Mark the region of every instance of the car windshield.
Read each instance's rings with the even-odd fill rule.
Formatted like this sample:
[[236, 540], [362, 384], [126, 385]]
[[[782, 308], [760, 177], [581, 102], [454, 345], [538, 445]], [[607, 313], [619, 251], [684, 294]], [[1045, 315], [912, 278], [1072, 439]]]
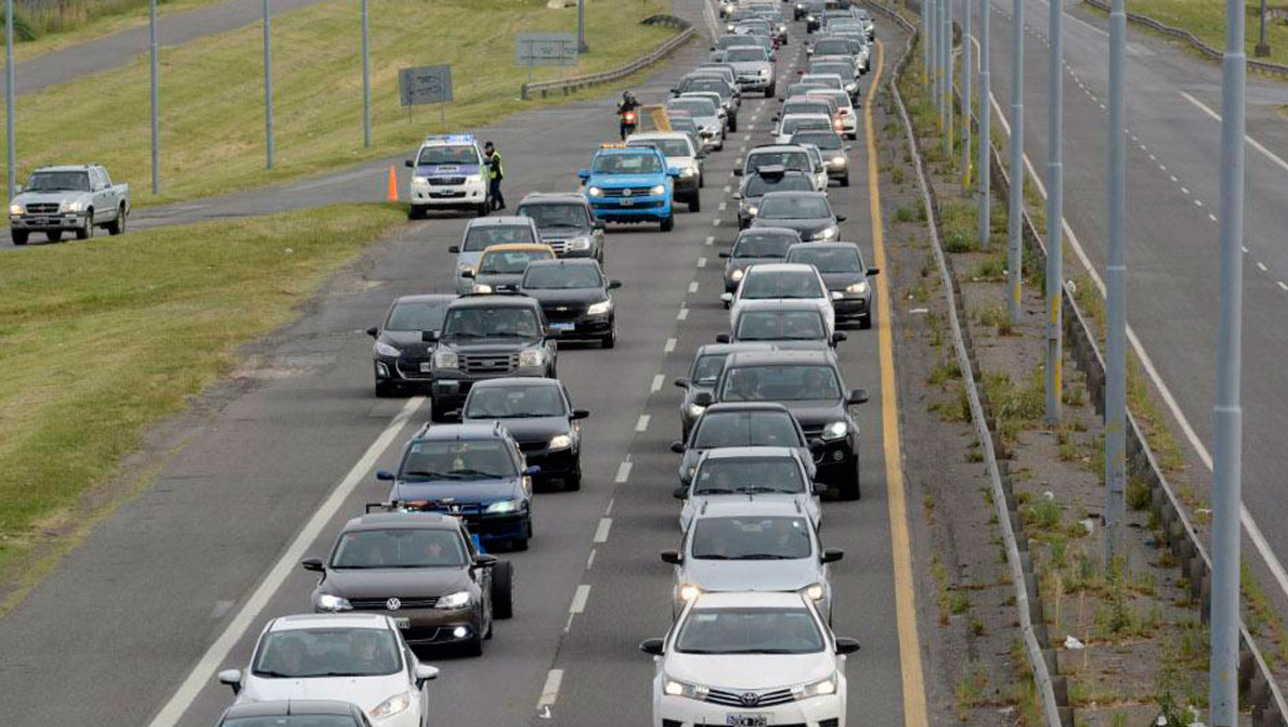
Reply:
[[647, 139], [628, 142], [628, 146], [647, 147], [652, 147], [658, 149], [667, 157], [689, 157], [694, 155], [687, 141], [683, 139]]
[[701, 560], [792, 560], [808, 558], [813, 553], [808, 523], [804, 518], [780, 517], [712, 517], [699, 519], [695, 524], [690, 549], [692, 557]]
[[825, 196], [809, 196], [791, 195], [779, 197], [769, 197], [765, 199], [760, 208], [759, 216], [764, 219], [815, 219], [831, 217], [831, 212]]
[[841, 76], [842, 79], [849, 78], [853, 78], [854, 70], [850, 65], [838, 63], [820, 63], [812, 67], [813, 72], [821, 73], [833, 73]]
[[722, 370], [727, 354], [708, 354], [698, 357], [695, 363], [691, 380], [694, 385], [711, 386], [715, 384]]
[[863, 270], [861, 259], [856, 249], [849, 247], [824, 247], [820, 248], [806, 248], [792, 251], [789, 262], [811, 264], [821, 273], [856, 273]]
[[721, 37], [718, 43], [718, 48], [723, 49], [730, 49], [738, 47], [747, 47], [760, 48], [759, 43], [753, 38], [748, 38], [745, 36], [727, 35]]
[[724, 58], [730, 62], [767, 62], [767, 56], [763, 48], [757, 47], [748, 47], [750, 48], [737, 47], [729, 50]]
[[565, 416], [567, 412], [563, 395], [557, 382], [525, 385], [479, 386], [470, 391], [463, 416], [468, 419], [500, 419]]
[[814, 55], [846, 55], [850, 54], [850, 45], [848, 41], [843, 39], [836, 39], [834, 40], [822, 40], [817, 42], [814, 47]]
[[314, 628], [273, 631], [264, 636], [252, 662], [252, 673], [259, 678], [282, 679], [379, 676], [397, 673], [402, 666], [398, 645], [392, 633], [386, 629], [345, 627], [331, 628]]
[[826, 643], [812, 614], [804, 608], [694, 608], [684, 621], [675, 640], [675, 651], [688, 654], [801, 654], [822, 652]]
[[831, 367], [824, 365], [781, 365], [746, 367], [734, 369], [727, 372], [721, 391], [721, 401], [798, 401], [815, 400], [838, 401], [841, 397], [841, 390], [835, 373]]
[[521, 274], [526, 270], [528, 263], [534, 260], [552, 259], [550, 252], [542, 249], [531, 249], [529, 250], [518, 250], [486, 251], [481, 259], [478, 270], [479, 274]]
[[843, 145], [840, 136], [834, 133], [818, 131], [802, 131], [792, 135], [792, 143], [797, 144], [810, 144], [820, 149], [831, 150], [840, 150]]
[[518, 214], [532, 218], [539, 228], [562, 227], [589, 228], [590, 221], [584, 206], [576, 204], [532, 204], [521, 206], [518, 210]]
[[[838, 109], [852, 109], [853, 105], [846, 91], [840, 90], [838, 85], [837, 89], [831, 89], [827, 91], [816, 91], [809, 95], [826, 99]], [[840, 79], [832, 77], [833, 84], [841, 84]]]
[[827, 117], [821, 116], [794, 116], [783, 119], [781, 127], [781, 133], [789, 135], [801, 130], [808, 129], [827, 129], [831, 127], [831, 124]]
[[669, 101], [666, 105], [667, 111], [677, 110], [686, 112], [695, 117], [707, 117], [716, 115], [716, 109], [714, 104], [710, 100], [697, 98], [686, 98]]
[[826, 337], [822, 315], [816, 310], [801, 310], [799, 311], [749, 311], [739, 315], [736, 334], [737, 340], [820, 340]]
[[449, 311], [444, 322], [443, 338], [486, 338], [490, 337], [513, 338], [536, 338], [541, 336], [541, 326], [534, 312], [526, 307], [467, 307]]
[[785, 104], [782, 111], [783, 118], [793, 115], [815, 114], [822, 115], [831, 115], [831, 108], [827, 103], [822, 101], [790, 101]]
[[492, 245], [503, 244], [512, 244], [533, 243], [540, 242], [533, 236], [531, 228], [527, 225], [481, 225], [472, 227], [467, 231], [462, 250], [466, 252], [476, 252], [481, 251]]
[[811, 169], [811, 164], [807, 154], [804, 150], [791, 150], [789, 151], [779, 151], [755, 153], [748, 158], [746, 173], [750, 174], [763, 167], [770, 166], [781, 166], [790, 170], [807, 171]]
[[413, 301], [396, 303], [389, 315], [388, 320], [385, 325], [385, 329], [391, 331], [426, 331], [441, 330], [446, 309], [450, 300], [444, 300], [439, 302], [419, 302]]
[[798, 244], [798, 239], [793, 235], [778, 234], [766, 235], [759, 235], [747, 234], [739, 237], [733, 251], [733, 258], [784, 258], [790, 245]]
[[775, 493], [798, 494], [806, 491], [800, 467], [794, 458], [781, 457], [761, 457], [706, 459], [695, 473], [692, 495], [744, 494], [751, 493]]
[[725, 412], [709, 413], [702, 417], [695, 435], [693, 447], [700, 449], [747, 446], [773, 446], [796, 447], [803, 445], [791, 415], [787, 412], [761, 411], [757, 412]]
[[749, 178], [744, 197], [760, 197], [769, 192], [778, 191], [813, 191], [813, 182], [803, 174], [784, 174], [764, 175], [758, 174]]
[[816, 275], [813, 271], [805, 269], [765, 271], [756, 265], [746, 276], [741, 287], [740, 297], [746, 299], [811, 299], [825, 297], [825, 292], [821, 287]]
[[719, 94], [722, 98], [729, 95], [728, 85], [723, 81], [714, 79], [704, 79], [700, 80], [692, 80], [686, 83], [682, 88], [682, 92], [686, 93], [695, 92], [713, 92]]
[[89, 177], [86, 172], [72, 171], [64, 172], [41, 172], [33, 174], [29, 180], [25, 191], [37, 192], [60, 191], [89, 191]]
[[421, 529], [397, 528], [385, 530], [362, 530], [349, 532], [342, 535], [331, 558], [330, 567], [337, 569], [463, 567], [467, 561], [464, 546], [459, 533], [453, 529]]
[[225, 719], [218, 727], [359, 727], [352, 716], [331, 714], [324, 714], [314, 715], [294, 715], [256, 716]]
[[[842, 79], [834, 75], [812, 74], [805, 78], [806, 82], [818, 84], [828, 90], [839, 90], [843, 88], [843, 84]], [[833, 99], [841, 106], [840, 97]], [[815, 91], [816, 95], [821, 92]], [[841, 91], [842, 95], [845, 92]]]
[[603, 174], [656, 174], [663, 171], [661, 162], [654, 153], [616, 153], [612, 154], [601, 154], [596, 159], [593, 172]]
[[597, 267], [592, 264], [572, 264], [568, 265], [549, 265], [529, 266], [520, 286], [528, 289], [579, 289], [603, 287], [603, 280]]
[[478, 153], [475, 147], [471, 145], [460, 145], [448, 146], [432, 146], [421, 149], [417, 162], [418, 166], [435, 165], [478, 165], [480, 161]]
[[517, 473], [516, 466], [504, 442], [494, 439], [480, 440], [445, 440], [415, 441], [408, 449], [399, 474], [400, 479], [413, 482], [431, 480], [454, 480], [463, 481], [515, 477]]

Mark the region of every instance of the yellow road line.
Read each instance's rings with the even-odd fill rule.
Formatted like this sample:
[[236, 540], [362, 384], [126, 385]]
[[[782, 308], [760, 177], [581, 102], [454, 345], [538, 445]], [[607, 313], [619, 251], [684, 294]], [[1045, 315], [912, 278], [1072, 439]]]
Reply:
[[868, 102], [865, 106], [865, 124], [873, 240], [875, 264], [886, 273], [876, 277], [884, 455], [891, 530], [897, 625], [903, 695], [904, 726], [909, 727], [924, 727], [928, 724], [924, 681], [916, 614], [916, 603], [903, 475], [891, 323], [891, 300], [887, 281], [891, 271], [885, 256], [875, 137], [873, 131], [872, 108], [882, 71], [884, 51], [883, 43], [876, 41], [877, 60]]

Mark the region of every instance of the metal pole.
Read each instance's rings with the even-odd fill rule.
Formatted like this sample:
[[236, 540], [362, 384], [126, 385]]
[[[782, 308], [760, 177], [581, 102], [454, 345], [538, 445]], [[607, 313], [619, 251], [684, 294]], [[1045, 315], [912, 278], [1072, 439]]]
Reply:
[[1046, 386], [1046, 417], [1048, 425], [1055, 427], [1061, 422], [1062, 388], [1062, 299], [1063, 262], [1062, 258], [1063, 174], [1062, 151], [1063, 140], [1062, 17], [1062, 0], [1049, 0], [1049, 31], [1050, 49], [1048, 61], [1048, 141], [1046, 233], [1047, 239], [1046, 295], [1047, 305], [1045, 382]]
[[1105, 566], [1111, 569], [1115, 559], [1121, 555], [1120, 541], [1125, 509], [1126, 460], [1125, 441], [1126, 392], [1125, 307], [1125, 244], [1126, 186], [1125, 107], [1124, 88], [1126, 29], [1125, 0], [1113, 0], [1110, 20], [1109, 70], [1108, 181], [1107, 187], [1109, 254], [1106, 270], [1107, 286], [1107, 368], [1105, 388], [1105, 442], [1106, 519]]
[[271, 21], [269, 0], [263, 0], [263, 23], [265, 95], [266, 168], [271, 170], [273, 166], [274, 154], [272, 68], [271, 39]]
[[953, 0], [946, 0], [945, 5], [945, 75], [948, 94], [945, 105], [945, 152], [951, 157], [955, 132], [954, 119], [954, 59], [953, 52], [954, 42], [953, 19]]
[[980, 58], [979, 81], [978, 85], [980, 117], [978, 162], [979, 166], [978, 191], [978, 240], [981, 247], [987, 247], [991, 241], [991, 213], [992, 209], [991, 190], [991, 121], [992, 107], [990, 102], [991, 80], [990, 68], [991, 64], [989, 37], [991, 6], [991, 0], [979, 0]]
[[940, 128], [946, 132], [947, 120], [947, 113], [946, 109], [951, 92], [950, 84], [951, 80], [947, 72], [946, 58], [949, 44], [945, 30], [945, 25], [947, 16], [946, 7], [950, 0], [941, 0], [937, 5], [937, 16], [938, 38], [937, 50], [938, 54], [937, 62], [938, 74], [940, 80], [939, 111], [939, 118]]
[[929, 82], [932, 78], [930, 61], [932, 56], [933, 40], [932, 36], [933, 16], [933, 0], [923, 0], [920, 4], [921, 28], [921, 36], [923, 55], [923, 61], [922, 76], [923, 84]]
[[1246, 67], [1243, 0], [1227, 0], [1226, 47], [1222, 65], [1222, 145], [1220, 183], [1220, 276], [1217, 389], [1214, 410], [1215, 441], [1213, 495], [1213, 568], [1211, 594], [1210, 719], [1213, 727], [1232, 727], [1238, 724], [1238, 671], [1239, 641], [1242, 413], [1241, 408], [1241, 335], [1243, 210], [1244, 206], [1245, 106]]
[[368, 149], [371, 145], [370, 80], [369, 29], [368, 0], [361, 0], [361, 29], [363, 92], [363, 111], [364, 147]]
[[6, 0], [5, 16], [6, 68], [6, 125], [8, 198], [12, 200], [16, 195], [15, 126], [15, 68], [13, 48], [13, 0]]
[[1259, 10], [1259, 20], [1260, 24], [1259, 31], [1259, 40], [1254, 49], [1254, 55], [1259, 58], [1270, 56], [1271, 49], [1266, 40], [1266, 0], [1261, 0]]
[[971, 56], [972, 40], [971, 11], [971, 0], [964, 0], [962, 19], [963, 32], [962, 37], [962, 110], [961, 114], [962, 126], [961, 136], [962, 142], [962, 160], [963, 186], [965, 190], [969, 190], [971, 182], [972, 162], [971, 127], [971, 105], [973, 100], [971, 83], [972, 67]]
[[152, 179], [152, 195], [158, 195], [160, 188], [160, 154], [159, 123], [158, 117], [159, 111], [158, 47], [157, 28], [157, 0], [150, 0], [149, 7], [149, 35], [150, 51], [151, 145]]
[[1024, 81], [1023, 52], [1024, 25], [1023, 20], [1024, 0], [1013, 0], [1012, 23], [1010, 150], [1010, 190], [1008, 212], [1008, 307], [1012, 323], [1019, 323], [1021, 316], [1022, 257], [1021, 224], [1023, 209], [1024, 168], [1023, 163], [1023, 85]]
[[585, 6], [586, 0], [578, 0], [577, 6], [578, 38], [578, 49], [579, 54], [584, 54], [590, 51], [585, 39]]

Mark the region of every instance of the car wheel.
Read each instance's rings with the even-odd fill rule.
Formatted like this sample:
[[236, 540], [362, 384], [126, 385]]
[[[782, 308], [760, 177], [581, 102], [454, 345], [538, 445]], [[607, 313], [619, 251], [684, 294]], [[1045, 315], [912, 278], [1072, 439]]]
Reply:
[[700, 212], [701, 208], [700, 196], [696, 191], [687, 203], [688, 211], [692, 213]]
[[23, 246], [27, 245], [29, 232], [26, 230], [11, 230], [11, 238], [14, 245], [19, 246]]
[[491, 591], [493, 617], [497, 619], [510, 619], [513, 615], [513, 568], [511, 563], [507, 561], [499, 561], [493, 568]]
[[872, 314], [870, 313], [865, 315], [860, 318], [860, 328], [866, 330], [871, 329], [872, 325]]
[[88, 239], [94, 237], [95, 231], [95, 223], [93, 211], [90, 210], [87, 217], [85, 226], [76, 231], [76, 235], [77, 239], [82, 240]]
[[737, 117], [735, 116], [730, 120], [729, 127], [729, 132], [737, 132], [738, 128]]
[[122, 204], [118, 209], [118, 213], [115, 219], [105, 227], [112, 236], [121, 234], [125, 231], [126, 219], [126, 207]]
[[529, 542], [530, 536], [514, 540], [510, 543], [512, 552], [523, 552], [529, 550]]
[[416, 220], [424, 217], [424, 208], [414, 204], [409, 207], [408, 214], [408, 218], [411, 220]]
[[563, 485], [564, 491], [569, 492], [580, 491], [582, 483], [582, 473], [579, 461], [577, 467], [572, 474], [565, 478]]
[[660, 227], [660, 231], [664, 233], [670, 233], [674, 228], [674, 216], [671, 215], [661, 221]]
[[845, 187], [850, 187], [850, 178], [848, 174], [846, 176], [840, 179], [840, 186]]
[[476, 657], [482, 656], [484, 649], [484, 639], [482, 634], [476, 634], [474, 637], [462, 644], [462, 651], [465, 656]]
[[386, 398], [394, 396], [396, 392], [396, 390], [393, 384], [389, 382], [376, 381], [374, 389], [375, 389], [375, 395], [379, 398]]
[[846, 483], [839, 488], [839, 499], [847, 501], [859, 500], [861, 498], [860, 475], [859, 461], [855, 455], [852, 477], [850, 482]]
[[606, 349], [612, 349], [615, 347], [616, 339], [616, 333], [615, 320], [610, 323], [610, 332], [601, 339], [601, 348]]
[[698, 185], [697, 185], [699, 189], [704, 188], [705, 184], [704, 175], [699, 174]]
[[46, 232], [47, 241], [52, 242], [60, 242], [62, 239], [62, 231], [58, 230]]
[[489, 213], [489, 207], [487, 201], [478, 205], [475, 211], [477, 217], [486, 217]]
[[764, 96], [766, 98], [770, 98], [774, 97], [775, 93], [775, 85], [771, 85], [765, 89]]

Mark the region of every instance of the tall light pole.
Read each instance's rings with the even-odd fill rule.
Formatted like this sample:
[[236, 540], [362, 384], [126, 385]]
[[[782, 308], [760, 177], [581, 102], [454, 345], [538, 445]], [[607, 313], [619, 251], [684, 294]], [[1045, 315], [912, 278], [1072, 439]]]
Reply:
[[1105, 471], [1106, 491], [1105, 566], [1112, 569], [1115, 559], [1121, 555], [1120, 540], [1125, 512], [1126, 458], [1125, 432], [1126, 420], [1125, 282], [1125, 234], [1126, 188], [1125, 105], [1124, 88], [1126, 29], [1125, 0], [1113, 0], [1110, 18], [1109, 67], [1108, 181], [1107, 188], [1109, 254], [1106, 268], [1107, 290], [1107, 370], [1105, 388]]
[[931, 64], [933, 45], [934, 19], [933, 0], [923, 0], [920, 4], [920, 11], [922, 23], [921, 32], [922, 36], [923, 64], [923, 83], [933, 80]]
[[273, 110], [272, 62], [271, 43], [271, 20], [269, 0], [263, 0], [263, 34], [264, 56], [265, 98], [266, 169], [273, 169], [274, 151]]
[[1062, 12], [1062, 0], [1049, 0], [1049, 31], [1050, 49], [1048, 61], [1048, 142], [1046, 231], [1047, 241], [1046, 290], [1047, 305], [1045, 382], [1046, 388], [1046, 419], [1049, 426], [1057, 426], [1061, 421], [1062, 391], [1062, 292], [1063, 267], [1062, 254], [1063, 178], [1062, 147], [1063, 143]]
[[150, 103], [152, 182], [152, 195], [158, 195], [160, 188], [160, 168], [159, 111], [157, 12], [157, 0], [150, 0], [149, 7], [150, 80]]
[[1213, 571], [1211, 592], [1210, 723], [1216, 727], [1233, 727], [1238, 724], [1238, 664], [1239, 644], [1241, 473], [1242, 422], [1241, 399], [1241, 364], [1242, 244], [1243, 240], [1245, 101], [1246, 68], [1243, 0], [1226, 0], [1226, 48], [1223, 60], [1219, 242], [1220, 276], [1217, 389], [1214, 410], [1215, 447], [1213, 493]]
[[971, 0], [965, 0], [962, 18], [963, 33], [962, 50], [962, 111], [961, 115], [962, 127], [962, 168], [964, 189], [970, 190], [972, 153], [971, 140], [971, 105], [973, 99], [971, 85], [972, 68], [971, 55], [972, 42], [971, 17]]
[[1010, 149], [1010, 162], [1009, 166], [1010, 186], [1008, 213], [1008, 307], [1012, 323], [1019, 323], [1021, 315], [1022, 259], [1021, 223], [1023, 212], [1023, 189], [1024, 185], [1023, 146], [1024, 125], [1023, 94], [1024, 75], [1023, 52], [1024, 24], [1023, 20], [1024, 0], [1013, 0], [1012, 27]]
[[1266, 0], [1260, 0], [1259, 13], [1259, 40], [1254, 49], [1254, 55], [1259, 58], [1269, 56], [1272, 50], [1266, 40], [1266, 19], [1267, 15]]
[[369, 28], [368, 0], [361, 0], [361, 36], [363, 96], [363, 115], [364, 147], [369, 148], [371, 144], [370, 84]]
[[978, 241], [981, 247], [987, 247], [991, 241], [991, 213], [992, 209], [991, 190], [991, 120], [992, 108], [990, 100], [991, 80], [990, 68], [991, 64], [989, 37], [991, 6], [991, 0], [979, 0], [980, 56], [979, 81], [978, 85], [980, 117], [978, 162], [980, 167], [978, 181]]
[[578, 38], [578, 50], [579, 54], [584, 54], [588, 52], [589, 48], [585, 39], [585, 5], [588, 0], [577, 0], [577, 18], [578, 28], [577, 32]]
[[947, 56], [950, 42], [945, 31], [947, 16], [947, 6], [951, 0], [941, 0], [937, 5], [937, 18], [939, 31], [937, 48], [938, 56], [937, 62], [940, 85], [939, 107], [940, 127], [946, 136], [947, 130], [947, 107], [951, 98], [951, 78], [947, 70]]
[[954, 126], [953, 118], [954, 114], [954, 105], [953, 84], [954, 76], [953, 41], [953, 0], [945, 0], [945, 17], [944, 32], [946, 41], [944, 53], [945, 63], [945, 73], [947, 93], [945, 108], [945, 152], [951, 157], [953, 148]]
[[8, 199], [12, 200], [16, 194], [15, 127], [15, 87], [16, 79], [13, 48], [13, 0], [6, 0], [5, 14], [6, 68], [6, 127]]

